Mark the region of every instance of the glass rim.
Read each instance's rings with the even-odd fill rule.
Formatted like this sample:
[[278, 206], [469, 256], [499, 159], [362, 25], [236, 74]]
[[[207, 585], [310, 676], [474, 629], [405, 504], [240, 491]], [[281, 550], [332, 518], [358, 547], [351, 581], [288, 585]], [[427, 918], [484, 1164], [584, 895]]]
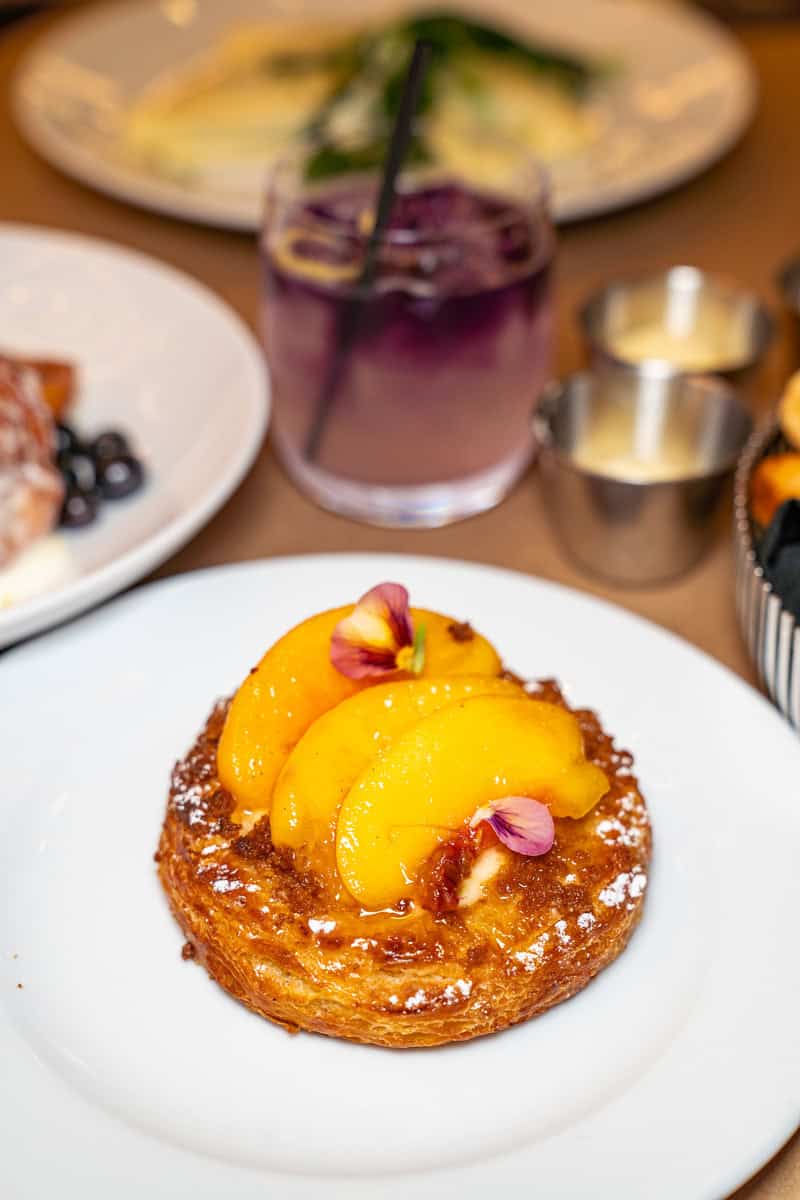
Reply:
[[[529, 151], [521, 150], [513, 168], [514, 177], [528, 185], [516, 193], [500, 182], [494, 187], [489, 183], [470, 179], [468, 173], [455, 166], [437, 162], [412, 164], [400, 170], [398, 193], [414, 190], [402, 187], [402, 181], [412, 175], [423, 180], [436, 176], [461, 183], [474, 190], [509, 200], [509, 208], [490, 215], [447, 222], [433, 230], [396, 226], [386, 231], [381, 241], [386, 243], [411, 246], [435, 243], [451, 236], [454, 229], [487, 233], [500, 229], [516, 216], [538, 210], [550, 221], [551, 180], [545, 165]], [[262, 233], [266, 230], [270, 205], [277, 202], [290, 203], [293, 195], [299, 197], [306, 188], [311, 195], [315, 189], [321, 196], [327, 188], [341, 186], [367, 179], [378, 181], [383, 165], [370, 166], [311, 181], [301, 178], [300, 165], [314, 147], [314, 142], [309, 140], [297, 144], [275, 158], [268, 168], [264, 191], [265, 200]], [[342, 237], [351, 240], [367, 240], [370, 232], [355, 227], [352, 221], [329, 213], [306, 210], [303, 216], [304, 230], [324, 232], [328, 237]], [[281, 177], [288, 172], [291, 176], [284, 182]], [[349, 144], [342, 138], [338, 144]]]

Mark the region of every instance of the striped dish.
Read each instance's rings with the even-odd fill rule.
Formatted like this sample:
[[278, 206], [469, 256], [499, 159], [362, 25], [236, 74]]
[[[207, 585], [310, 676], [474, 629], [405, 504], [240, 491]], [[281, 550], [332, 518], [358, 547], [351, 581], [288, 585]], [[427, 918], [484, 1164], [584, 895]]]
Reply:
[[771, 421], [752, 435], [740, 459], [735, 478], [734, 517], [736, 552], [736, 601], [738, 618], [743, 635], [762, 682], [773, 701], [796, 729], [800, 730], [800, 625], [784, 607], [765, 576], [756, 554], [748, 503], [750, 476], [757, 462], [768, 453], [780, 436], [777, 422]]

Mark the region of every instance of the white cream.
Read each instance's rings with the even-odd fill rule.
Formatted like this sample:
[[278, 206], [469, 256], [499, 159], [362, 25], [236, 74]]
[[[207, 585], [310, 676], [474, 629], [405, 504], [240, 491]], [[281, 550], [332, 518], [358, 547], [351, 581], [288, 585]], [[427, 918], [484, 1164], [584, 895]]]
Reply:
[[595, 421], [572, 452], [574, 462], [584, 469], [606, 476], [637, 482], [655, 482], [685, 478], [703, 472], [705, 464], [697, 448], [677, 429], [668, 429], [651, 444], [649, 437], [637, 436], [631, 428], [630, 415], [620, 410], [610, 409]]
[[486, 886], [499, 871], [505, 860], [505, 852], [498, 847], [490, 847], [482, 852], [476, 860], [470, 873], [462, 883], [459, 892], [459, 907], [468, 907], [484, 897]]
[[734, 366], [746, 360], [748, 348], [742, 330], [731, 323], [727, 314], [711, 308], [695, 326], [687, 329], [672, 329], [656, 321], [635, 325], [614, 335], [611, 341], [611, 350], [619, 358], [629, 362], [639, 362], [649, 359], [665, 360], [684, 370], [695, 371], [711, 371], [722, 366]]
[[0, 612], [20, 604], [47, 591], [56, 585], [61, 584], [74, 575], [74, 566], [64, 538], [57, 534], [52, 534], [38, 540], [14, 559], [11, 565], [0, 571]]

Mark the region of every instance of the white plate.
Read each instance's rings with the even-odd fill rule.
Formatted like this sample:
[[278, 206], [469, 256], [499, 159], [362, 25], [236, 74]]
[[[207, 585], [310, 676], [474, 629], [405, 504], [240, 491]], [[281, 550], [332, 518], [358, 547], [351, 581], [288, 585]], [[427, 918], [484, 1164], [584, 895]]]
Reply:
[[[348, 1200], [505, 1196], [617, 1200], [704, 1200], [721, 1197], [760, 1167], [793, 1132], [800, 1112], [800, 1026], [797, 1019], [800, 822], [800, 744], [770, 706], [740, 680], [688, 645], [623, 611], [553, 585], [496, 569], [421, 558], [334, 556], [277, 560], [192, 574], [138, 590], [44, 640], [12, 652], [3, 663], [0, 708], [3, 749], [0, 801], [0, 1060], [3, 1064], [0, 1160], [14, 1200], [60, 1194], [90, 1200], [324, 1198]], [[270, 641], [313, 609], [341, 603], [386, 577], [406, 581], [415, 601], [472, 619], [526, 675], [557, 675], [573, 699], [595, 705], [623, 745], [633, 747], [656, 833], [654, 865], [642, 924], [622, 957], [575, 998], [536, 1020], [494, 1037], [434, 1051], [387, 1052], [305, 1034], [293, 1037], [246, 1011], [179, 954], [183, 938], [168, 911], [152, 863], [172, 763], [193, 738], [215, 697], [231, 690]]]
[[[623, 67], [596, 105], [605, 134], [583, 153], [553, 169], [554, 205], [557, 218], [564, 221], [612, 210], [670, 188], [709, 166], [738, 138], [752, 113], [756, 91], [751, 67], [733, 38], [712, 19], [681, 5], [623, 0], [496, 0], [491, 13], [557, 45], [615, 60]], [[262, 22], [271, 14], [298, 13], [298, 6], [285, 0], [124, 0], [104, 8], [92, 7], [52, 27], [27, 56], [17, 78], [14, 98], [18, 122], [31, 143], [52, 163], [90, 185], [135, 203], [187, 219], [238, 229], [257, 229], [261, 212], [260, 186], [251, 182], [222, 187], [220, 181], [182, 184], [161, 177], [127, 157], [119, 131], [127, 106], [155, 77], [186, 62], [210, 46], [222, 30], [239, 22]], [[374, 15], [385, 0], [303, 0], [302, 11], [336, 16], [367, 11]], [[480, 0], [462, 0], [460, 8], [487, 12]]]
[[78, 402], [68, 420], [87, 435], [111, 426], [125, 430], [147, 467], [147, 487], [128, 500], [103, 505], [100, 519], [91, 528], [57, 535], [53, 547], [60, 552], [45, 564], [32, 562], [29, 568], [48, 572], [44, 592], [0, 611], [0, 647], [40, 631], [91, 606], [146, 574], [187, 541], [225, 502], [247, 471], [261, 443], [268, 415], [266, 377], [259, 348], [238, 318], [198, 282], [143, 255], [88, 238], [24, 226], [0, 225], [0, 349], [73, 359], [81, 371]]

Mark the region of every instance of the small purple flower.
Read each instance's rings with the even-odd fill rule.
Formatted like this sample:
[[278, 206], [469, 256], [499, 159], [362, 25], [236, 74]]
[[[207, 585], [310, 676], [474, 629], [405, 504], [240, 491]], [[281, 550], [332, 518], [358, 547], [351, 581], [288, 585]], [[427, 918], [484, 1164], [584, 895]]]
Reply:
[[491, 801], [474, 815], [471, 821], [472, 827], [483, 821], [490, 825], [502, 843], [517, 853], [527, 856], [539, 856], [548, 852], [553, 844], [555, 831], [553, 818], [549, 808], [535, 799], [521, 796], [511, 796]]
[[408, 591], [402, 584], [387, 582], [376, 586], [362, 596], [351, 613], [336, 626], [331, 639], [330, 659], [334, 667], [342, 674], [353, 679], [376, 677], [402, 671], [420, 675], [424, 664], [424, 625], [415, 631], [411, 620]]

